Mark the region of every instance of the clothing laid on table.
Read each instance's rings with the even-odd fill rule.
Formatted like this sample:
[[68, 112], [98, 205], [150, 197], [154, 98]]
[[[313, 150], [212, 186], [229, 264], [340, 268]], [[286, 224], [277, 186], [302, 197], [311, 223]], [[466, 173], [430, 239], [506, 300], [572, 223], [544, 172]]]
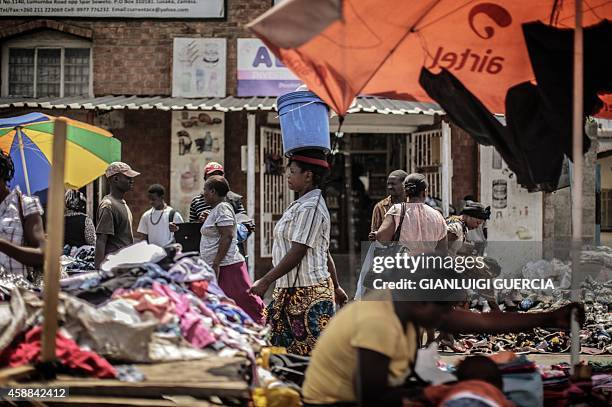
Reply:
[[309, 355], [314, 348], [321, 334], [335, 313], [333, 281], [330, 278], [314, 286], [286, 288], [276, 288], [273, 292], [273, 298], [266, 310], [268, 325], [272, 326], [270, 342], [275, 346], [285, 347], [289, 353], [300, 355]]
[[[37, 197], [30, 197], [22, 194], [17, 185], [5, 198], [0, 204], [0, 238], [16, 245], [22, 246], [26, 245], [23, 226], [24, 219], [32, 215], [42, 215], [43, 211], [42, 207]], [[18, 275], [27, 278], [28, 267], [0, 252], [0, 267], [3, 267], [8, 273]]]
[[218, 251], [221, 236], [218, 227], [232, 227], [232, 241], [226, 255], [221, 261], [220, 266], [229, 265], [244, 261], [244, 257], [240, 253], [237, 247], [236, 230], [236, 217], [230, 204], [226, 202], [221, 202], [213, 208], [206, 219], [201, 228], [200, 255], [205, 262], [212, 266]]
[[418, 348], [418, 328], [412, 323], [403, 326], [396, 314], [389, 292], [377, 291], [367, 295], [366, 299], [350, 303], [341, 309], [336, 316], [332, 318], [327, 327], [320, 337], [312, 353], [302, 389], [304, 401], [308, 403], [319, 404], [357, 401], [357, 392], [355, 388], [355, 379], [358, 372], [358, 349], [367, 349], [387, 356], [390, 360], [388, 382], [390, 386], [401, 386], [411, 372], [415, 362]]
[[330, 277], [327, 267], [327, 257], [329, 245], [330, 229], [330, 216], [324, 199], [319, 197], [321, 193], [321, 189], [314, 189], [290, 204], [274, 227], [273, 235], [272, 262], [274, 266], [278, 264], [290, 250], [293, 242], [299, 243], [308, 246], [306, 253], [299, 265], [299, 270], [294, 269], [276, 281], [276, 288], [286, 288], [294, 286], [294, 280], [296, 287], [306, 287], [318, 284]]
[[402, 204], [405, 209], [405, 213], [401, 228], [399, 240], [401, 244], [409, 249], [410, 253], [416, 254], [421, 253], [430, 253], [435, 251], [438, 241], [442, 240], [446, 235], [446, 225], [443, 216], [437, 211], [428, 205], [423, 203], [407, 203], [393, 205], [386, 215], [393, 216], [395, 228], [399, 227], [402, 210]]
[[85, 245], [94, 246], [96, 241], [96, 236], [95, 227], [90, 217], [83, 213], [71, 210], [66, 210], [65, 214], [64, 233], [64, 244], [76, 247], [87, 246]]
[[[151, 208], [143, 214], [139, 222], [137, 232], [147, 235], [147, 239], [150, 244], [154, 244], [163, 247], [173, 242], [174, 234], [169, 229], [169, 224], [172, 223], [178, 224], [183, 223], [183, 219], [180, 213], [176, 211], [170, 206], [166, 206], [163, 210], [158, 210]], [[173, 212], [173, 219], [169, 218]]]
[[96, 235], [107, 235], [107, 240], [105, 250], [105, 255], [116, 252], [134, 243], [132, 227], [132, 214], [124, 199], [119, 200], [110, 195], [108, 195], [103, 198], [98, 207], [97, 224]]
[[[93, 377], [100, 378], [114, 378], [116, 374], [115, 370], [109, 362], [94, 352], [83, 350], [72, 340], [65, 337], [58, 332], [56, 338], [56, 353], [58, 361], [68, 369], [81, 372]], [[42, 342], [42, 326], [36, 326], [27, 332], [23, 341], [7, 348], [0, 355], [0, 366], [5, 366], [14, 367], [36, 362], [39, 358], [41, 354]]]

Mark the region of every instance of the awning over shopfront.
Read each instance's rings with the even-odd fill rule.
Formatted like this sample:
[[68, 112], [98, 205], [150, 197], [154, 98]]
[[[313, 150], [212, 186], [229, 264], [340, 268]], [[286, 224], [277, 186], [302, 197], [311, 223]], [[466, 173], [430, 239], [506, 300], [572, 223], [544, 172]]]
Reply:
[[[164, 111], [187, 110], [220, 111], [224, 112], [237, 111], [271, 111], [276, 109], [276, 97], [256, 97], [242, 98], [231, 96], [220, 98], [207, 98], [197, 99], [175, 98], [160, 96], [143, 97], [139, 96], [103, 96], [94, 98], [78, 97], [56, 98], [0, 98], [0, 109], [19, 107], [46, 109], [126, 110], [151, 110], [155, 109]], [[443, 114], [442, 109], [436, 104], [395, 100], [376, 97], [361, 96], [357, 98], [348, 112], [353, 113], [408, 114], [423, 114], [428, 115]]]

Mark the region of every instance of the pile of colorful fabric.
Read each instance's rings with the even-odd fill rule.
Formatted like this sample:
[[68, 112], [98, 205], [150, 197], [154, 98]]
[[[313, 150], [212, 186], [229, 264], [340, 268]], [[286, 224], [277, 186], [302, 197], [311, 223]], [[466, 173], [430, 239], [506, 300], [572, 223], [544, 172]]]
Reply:
[[[198, 257], [186, 257], [174, 252], [170, 252], [158, 261], [116, 266], [103, 272], [86, 273], [61, 282], [64, 290], [60, 294], [58, 343], [70, 343], [70, 350], [87, 349], [102, 360], [142, 363], [198, 359], [213, 355], [227, 357], [242, 355], [255, 362], [255, 352], [266, 343], [267, 329], [257, 324], [220, 289], [212, 269]], [[0, 367], [31, 362], [39, 356], [36, 352], [22, 350], [35, 340], [40, 325], [43, 303], [38, 293], [14, 286], [9, 302], [0, 303]], [[80, 355], [76, 360], [91, 360]], [[105, 374], [110, 375], [113, 370], [108, 368]], [[16, 357], [26, 353], [29, 357]]]

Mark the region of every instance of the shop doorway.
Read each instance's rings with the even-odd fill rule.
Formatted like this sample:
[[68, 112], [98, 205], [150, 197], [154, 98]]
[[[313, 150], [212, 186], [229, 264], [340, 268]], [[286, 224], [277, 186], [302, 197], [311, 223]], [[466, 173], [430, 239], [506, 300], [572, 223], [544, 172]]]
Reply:
[[326, 189], [326, 198], [331, 218], [330, 251], [337, 254], [359, 253], [362, 241], [367, 241], [370, 230], [372, 211], [376, 203], [383, 199], [387, 196], [386, 181], [388, 174], [395, 169], [406, 168], [406, 134], [364, 133], [345, 133], [339, 142], [338, 153], [334, 155], [332, 162], [332, 174]]

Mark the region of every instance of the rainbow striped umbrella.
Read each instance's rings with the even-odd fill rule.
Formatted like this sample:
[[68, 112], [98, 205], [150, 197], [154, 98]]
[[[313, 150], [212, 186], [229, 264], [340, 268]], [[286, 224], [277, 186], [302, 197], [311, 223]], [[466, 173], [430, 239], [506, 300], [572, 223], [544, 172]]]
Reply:
[[[48, 189], [49, 176], [52, 160], [52, 151], [55, 117], [40, 113], [32, 113], [11, 118], [0, 119], [0, 149], [12, 156], [15, 166], [15, 175], [9, 187], [17, 185], [29, 195]], [[65, 175], [65, 184], [67, 188], [81, 188], [103, 175], [109, 163], [120, 160], [121, 154], [121, 143], [106, 130], [75, 120], [65, 118], [67, 122], [67, 137]]]

